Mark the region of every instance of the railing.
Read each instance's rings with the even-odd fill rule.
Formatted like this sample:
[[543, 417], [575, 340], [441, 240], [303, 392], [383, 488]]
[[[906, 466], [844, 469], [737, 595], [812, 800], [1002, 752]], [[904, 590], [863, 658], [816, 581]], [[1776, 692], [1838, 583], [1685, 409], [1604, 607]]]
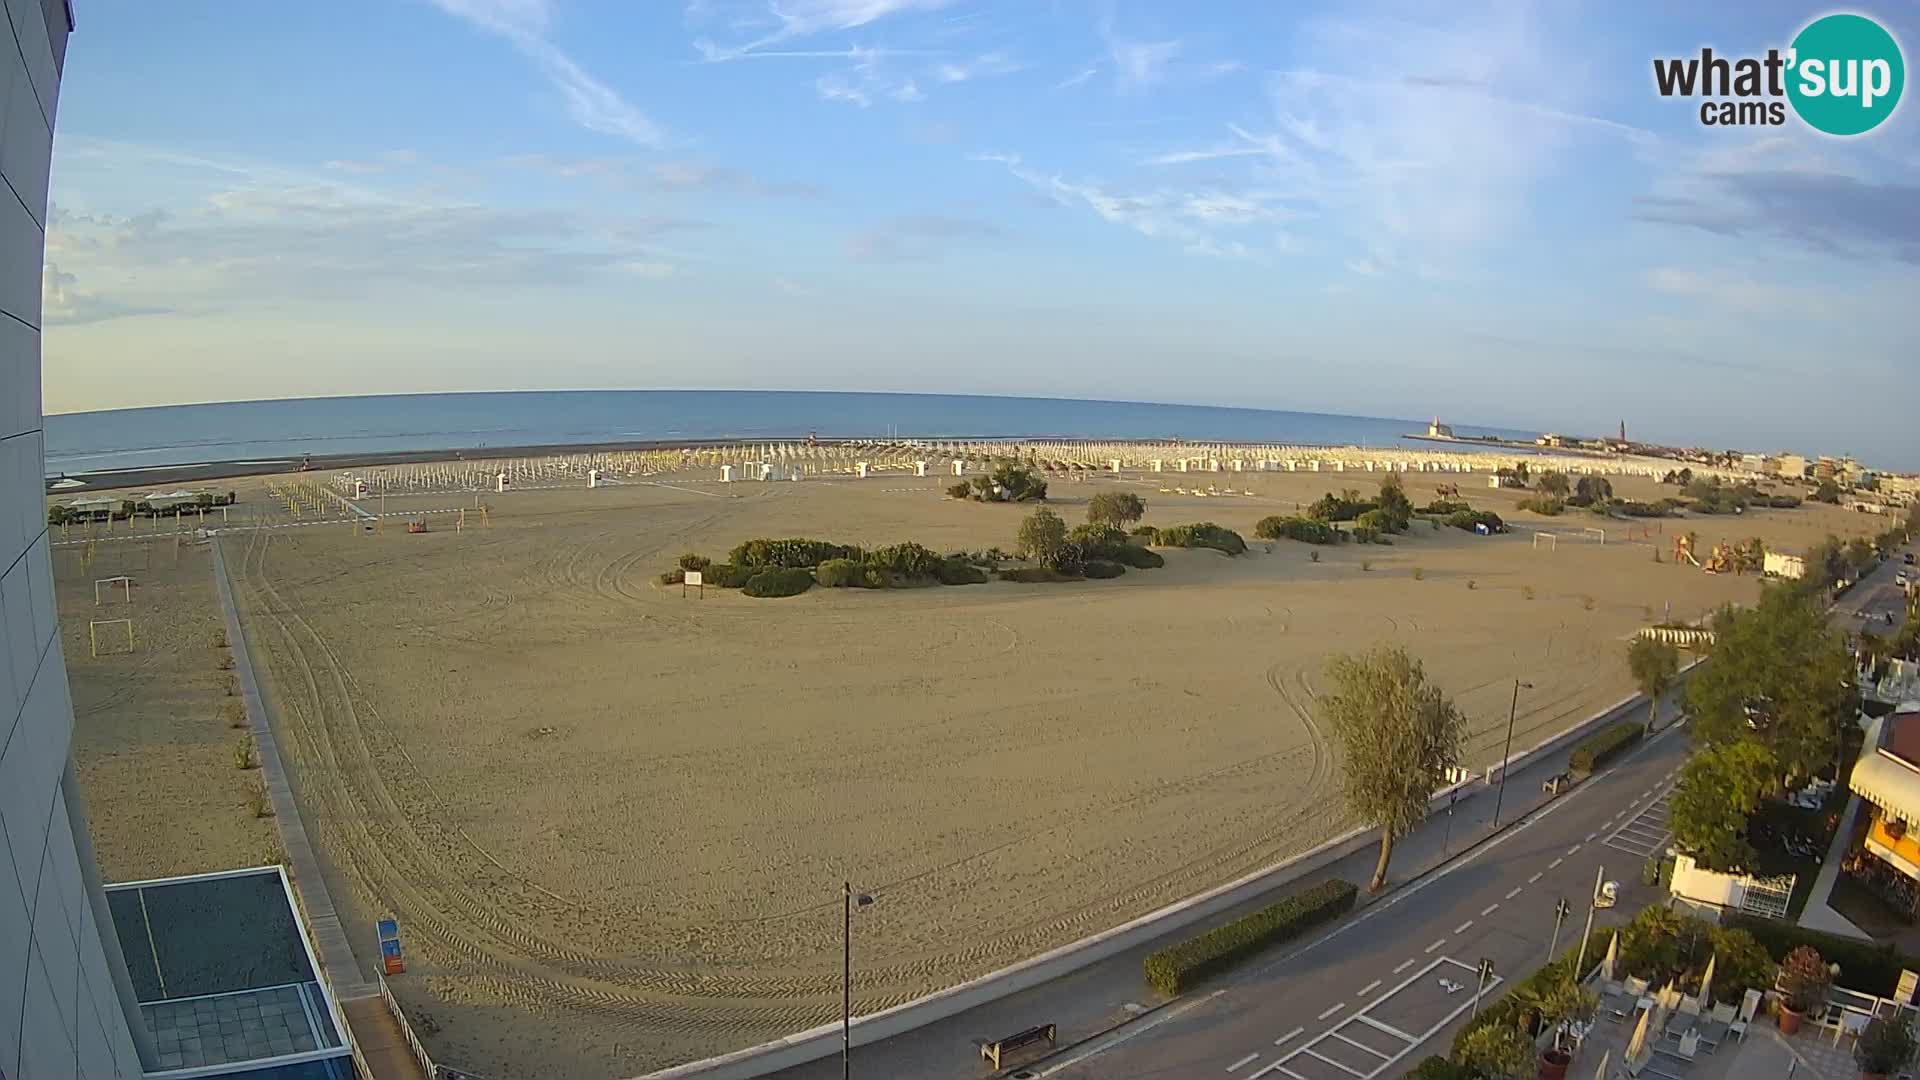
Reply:
[[399, 1004], [393, 995], [384, 975], [376, 974], [380, 994], [388, 1010], [395, 1020], [407, 1044], [428, 1080], [434, 1080], [439, 1075], [437, 1067], [423, 1044], [417, 1036]]

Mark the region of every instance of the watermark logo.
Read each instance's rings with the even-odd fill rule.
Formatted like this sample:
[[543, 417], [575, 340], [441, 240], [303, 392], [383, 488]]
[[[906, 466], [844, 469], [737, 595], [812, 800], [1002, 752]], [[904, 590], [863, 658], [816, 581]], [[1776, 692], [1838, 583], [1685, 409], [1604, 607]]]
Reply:
[[1786, 123], [1788, 107], [1807, 125], [1832, 136], [1855, 136], [1875, 129], [1895, 111], [1904, 90], [1904, 59], [1895, 38], [1874, 20], [1851, 12], [1823, 16], [1804, 27], [1785, 50], [1771, 48], [1761, 57], [1726, 57], [1704, 47], [1697, 57], [1654, 59], [1655, 86], [1662, 97], [1703, 98], [1698, 110], [1701, 123], [1708, 126], [1778, 126]]

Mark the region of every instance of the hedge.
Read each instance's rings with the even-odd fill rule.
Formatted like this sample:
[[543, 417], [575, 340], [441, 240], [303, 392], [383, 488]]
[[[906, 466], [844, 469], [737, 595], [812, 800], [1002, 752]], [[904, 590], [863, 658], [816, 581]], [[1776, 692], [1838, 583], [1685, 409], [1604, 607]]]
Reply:
[[742, 592], [746, 595], [756, 597], [779, 597], [797, 595], [806, 591], [814, 584], [813, 571], [803, 568], [779, 568], [760, 571], [748, 579], [742, 587]]
[[1211, 548], [1233, 556], [1244, 553], [1247, 549], [1244, 539], [1235, 532], [1210, 522], [1158, 528], [1156, 543], [1161, 546], [1188, 548]]
[[746, 584], [747, 580], [759, 572], [759, 568], [740, 566], [729, 564], [711, 564], [703, 574], [703, 584], [726, 588], [741, 588]]
[[814, 570], [815, 577], [820, 585], [828, 587], [853, 587], [861, 585], [863, 568], [860, 564], [850, 559], [838, 558], [823, 561]]
[[[1454, 1036], [1450, 1053], [1457, 1057], [1463, 1042], [1472, 1031], [1496, 1023], [1505, 1023], [1518, 1026], [1529, 1003], [1540, 1001], [1547, 989], [1569, 980], [1569, 971], [1576, 962], [1581, 945], [1577, 933], [1561, 954], [1521, 979], [1515, 979], [1512, 972], [1495, 971], [1505, 980], [1499, 984], [1505, 991], [1496, 998], [1484, 999], [1478, 1013]], [[1590, 970], [1599, 964], [1616, 929], [1596, 926], [1587, 940], [1586, 962]]]
[[935, 576], [942, 585], [963, 585], [984, 583], [989, 580], [987, 572], [963, 559], [948, 558], [941, 561], [935, 568]]
[[1338, 542], [1341, 538], [1339, 532], [1325, 522], [1298, 516], [1269, 516], [1261, 519], [1255, 524], [1254, 532], [1257, 538], [1268, 540], [1289, 539], [1319, 545]]
[[1471, 1068], [1457, 1064], [1445, 1056], [1431, 1055], [1419, 1062], [1406, 1076], [1407, 1080], [1479, 1080]]
[[940, 555], [916, 543], [907, 542], [874, 550], [866, 553], [864, 560], [867, 566], [885, 570], [910, 578], [930, 577], [935, 574], [942, 560]]
[[1445, 519], [1447, 524], [1455, 528], [1470, 532], [1476, 531], [1476, 526], [1485, 524], [1491, 533], [1506, 532], [1506, 525], [1500, 516], [1490, 511], [1463, 510], [1452, 513]]
[[1287, 941], [1352, 909], [1358, 889], [1348, 881], [1332, 879], [1294, 893], [1273, 904], [1187, 940], [1149, 954], [1144, 961], [1145, 980], [1153, 989], [1174, 996], [1209, 976], [1229, 968], [1237, 962], [1272, 945]]
[[1117, 562], [1103, 560], [1089, 560], [1083, 565], [1082, 572], [1086, 578], [1095, 579], [1105, 579], [1118, 577], [1125, 573], [1126, 568], [1121, 564]]
[[1166, 561], [1160, 554], [1140, 546], [1129, 544], [1119, 549], [1114, 553], [1116, 561], [1135, 569], [1155, 569], [1164, 567]]
[[841, 558], [860, 560], [864, 553], [857, 547], [807, 539], [790, 538], [786, 539], [756, 539], [747, 541], [733, 548], [728, 559], [734, 565], [757, 568], [811, 568], [828, 559]]
[[685, 571], [677, 568], [661, 573], [657, 579], [658, 583], [663, 586], [683, 584]]
[[1793, 948], [1803, 945], [1812, 946], [1826, 962], [1839, 964], [1842, 969], [1836, 983], [1850, 989], [1883, 997], [1893, 996], [1904, 969], [1920, 970], [1920, 957], [1899, 954], [1892, 945], [1878, 945], [1802, 928], [1796, 925], [1730, 912], [1723, 915], [1722, 925], [1748, 931], [1776, 961], [1782, 961]]
[[1617, 756], [1640, 739], [1644, 730], [1640, 720], [1628, 720], [1615, 723], [1585, 738], [1575, 746], [1569, 757], [1569, 771], [1578, 774], [1591, 774], [1594, 769]]
[[1041, 566], [1002, 568], [996, 572], [1001, 580], [1023, 583], [1044, 583], [1077, 580], [1075, 577], [1061, 573], [1048, 567]]

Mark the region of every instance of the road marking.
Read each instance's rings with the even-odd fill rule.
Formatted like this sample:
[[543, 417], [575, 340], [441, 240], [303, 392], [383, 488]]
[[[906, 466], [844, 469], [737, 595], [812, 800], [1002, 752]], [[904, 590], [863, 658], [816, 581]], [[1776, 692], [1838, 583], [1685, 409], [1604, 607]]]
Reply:
[[1226, 1071], [1231, 1073], [1258, 1059], [1260, 1055], [1257, 1053], [1251, 1053], [1233, 1064], [1226, 1067]]
[[1549, 864], [1549, 869], [1555, 869], [1564, 863], [1566, 857], [1562, 856], [1555, 859]]
[[1536, 883], [1543, 875], [1540, 873], [1536, 873], [1528, 879], [1528, 884]]
[[1370, 993], [1381, 985], [1382, 980], [1376, 979], [1358, 991], [1356, 996], [1364, 996]]
[[1039, 1078], [1051, 1076], [1111, 1049], [1212, 1000], [1225, 993], [1225, 989], [1220, 989], [1192, 1002], [1172, 1007], [1148, 1019], [1140, 1021], [1107, 1038], [1098, 1041], [1084, 1051], [1047, 1068], [1039, 1073]]
[[1584, 842], [1589, 843], [1593, 841], [1599, 834], [1595, 832], [1587, 835]]
[[1523, 891], [1524, 887], [1516, 887], [1505, 894], [1505, 900], [1511, 900], [1516, 897], [1519, 893]]
[[1427, 954], [1431, 954], [1446, 944], [1446, 938], [1441, 938], [1430, 945], [1423, 951]]
[[1458, 935], [1463, 933], [1473, 925], [1474, 920], [1469, 919], [1454, 929], [1453, 934]]
[[1651, 788], [1647, 790], [1642, 792], [1640, 796], [1641, 799], [1645, 799], [1649, 797], [1652, 793], [1653, 789]]
[[1302, 1034], [1305, 1030], [1304, 1027], [1297, 1027], [1274, 1041], [1274, 1046], [1280, 1046]]
[[1394, 968], [1392, 973], [1398, 975], [1406, 969], [1416, 963], [1416, 959], [1410, 958]]
[[1344, 1002], [1340, 1002], [1333, 1005], [1318, 1015], [1316, 1019], [1322, 1021], [1339, 1012], [1345, 1007]]
[[1575, 844], [1570, 847], [1566, 853], [1569, 857], [1577, 853], [1580, 849], [1582, 845], [1580, 844]]
[[1271, 1072], [1279, 1072], [1298, 1080], [1307, 1080], [1297, 1073], [1283, 1067], [1281, 1063], [1275, 1062], [1253, 1074], [1249, 1074], [1248, 1080], [1257, 1080]]
[[1367, 1079], [1371, 1074], [1361, 1072], [1315, 1051], [1309, 1046], [1298, 1052], [1312, 1056], [1349, 1074]]
[[1499, 909], [1500, 904], [1496, 902], [1483, 909], [1480, 914], [1482, 918], [1490, 915], [1495, 911]]
[[1345, 1036], [1336, 1029], [1328, 1033], [1334, 1038], [1338, 1039], [1372, 1055], [1382, 1058], [1390, 1062], [1393, 1056]]
[[1411, 1044], [1416, 1042], [1416, 1037], [1397, 1028], [1375, 1019], [1363, 1011], [1354, 1018], [1385, 1033], [1401, 1039]]

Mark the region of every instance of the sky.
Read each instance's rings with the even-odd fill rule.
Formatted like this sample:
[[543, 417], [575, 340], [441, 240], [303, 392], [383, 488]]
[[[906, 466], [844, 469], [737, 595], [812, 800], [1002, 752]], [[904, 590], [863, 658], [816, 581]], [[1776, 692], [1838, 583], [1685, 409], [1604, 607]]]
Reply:
[[[1870, 135], [1834, 139], [1802, 125], [1703, 127], [1696, 103], [1657, 96], [1654, 57], [1765, 53], [1828, 8], [1796, 3], [1165, 2], [1150, 0], [340, 0], [322, 4], [78, 0], [59, 107], [45, 268], [44, 389], [47, 412], [310, 395], [553, 388], [763, 388], [1014, 394], [1269, 407], [1602, 434], [1742, 448], [1847, 452], [1886, 466], [1920, 469], [1920, 105], [1907, 103]], [[1852, 9], [1881, 20], [1916, 60], [1920, 15], [1907, 2]]]

